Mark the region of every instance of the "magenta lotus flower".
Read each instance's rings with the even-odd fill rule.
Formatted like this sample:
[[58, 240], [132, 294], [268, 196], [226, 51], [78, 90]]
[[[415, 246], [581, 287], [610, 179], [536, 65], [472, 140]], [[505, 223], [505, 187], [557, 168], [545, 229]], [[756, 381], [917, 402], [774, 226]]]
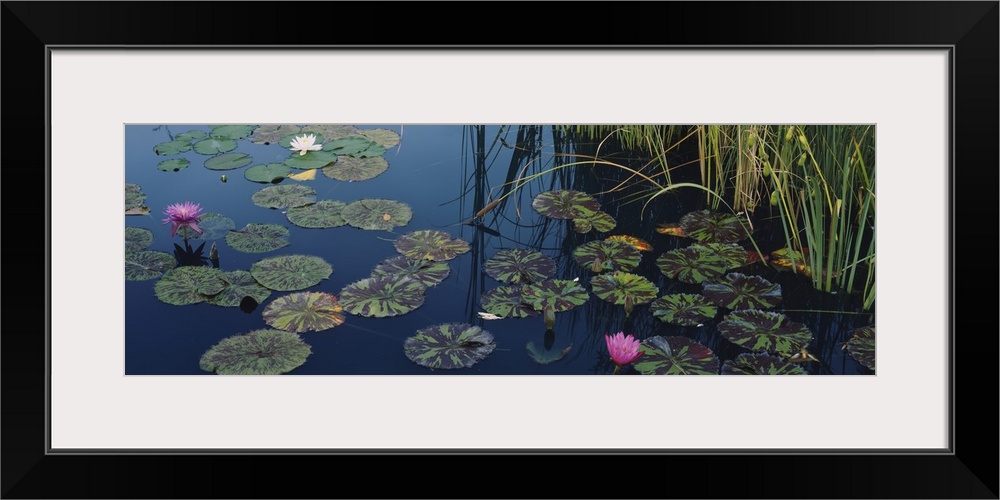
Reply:
[[170, 204], [164, 212], [167, 218], [162, 220], [164, 224], [172, 224], [171, 231], [171, 236], [175, 236], [178, 228], [184, 228], [184, 235], [186, 240], [186, 228], [189, 227], [201, 235], [202, 231], [197, 224], [200, 220], [202, 214], [200, 205], [186, 201], [184, 203]]
[[616, 363], [615, 374], [623, 366], [634, 362], [642, 353], [639, 351], [640, 341], [636, 339], [630, 334], [626, 336], [623, 332], [619, 332], [613, 336], [605, 335], [606, 344], [612, 360]]

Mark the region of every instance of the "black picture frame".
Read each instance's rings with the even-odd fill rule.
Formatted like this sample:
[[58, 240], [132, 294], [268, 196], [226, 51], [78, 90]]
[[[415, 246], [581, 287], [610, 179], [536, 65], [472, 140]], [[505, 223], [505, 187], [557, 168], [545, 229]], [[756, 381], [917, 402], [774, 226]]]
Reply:
[[[316, 496], [407, 498], [429, 497], [778, 498], [998, 498], [996, 373], [997, 329], [992, 312], [988, 320], [971, 318], [969, 303], [991, 303], [997, 293], [991, 224], [983, 241], [979, 221], [997, 218], [998, 120], [999, 2], [549, 2], [396, 3], [358, 2], [2, 2], [3, 131], [9, 143], [0, 152], [8, 188], [6, 220], [37, 221], [50, 202], [38, 175], [49, 167], [38, 142], [47, 137], [47, 47], [164, 46], [242, 47], [349, 46], [583, 47], [688, 46], [695, 47], [950, 46], [952, 66], [951, 271], [952, 444], [950, 453], [919, 454], [701, 453], [679, 455], [641, 454], [452, 453], [270, 454], [49, 454], [47, 449], [46, 330], [37, 326], [52, 313], [47, 306], [49, 275], [47, 225], [17, 223], [2, 251], [18, 277], [4, 297], [9, 326], [2, 336], [2, 497], [7, 498], [302, 498]], [[346, 19], [330, 31], [316, 25], [324, 15]], [[330, 475], [313, 476], [307, 471], [318, 466]], [[45, 275], [23, 277], [22, 268]], [[966, 316], [955, 316], [956, 304]]]

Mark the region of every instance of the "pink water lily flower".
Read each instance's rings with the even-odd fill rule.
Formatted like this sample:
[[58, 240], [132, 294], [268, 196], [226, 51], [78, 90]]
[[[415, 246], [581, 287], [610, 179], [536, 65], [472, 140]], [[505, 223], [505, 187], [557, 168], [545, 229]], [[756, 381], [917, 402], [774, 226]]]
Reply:
[[613, 336], [605, 334], [606, 343], [611, 359], [615, 362], [616, 366], [615, 373], [623, 366], [631, 363], [640, 357], [641, 353], [639, 349], [640, 341], [630, 334], [626, 336], [623, 332], [619, 332]]
[[307, 134], [309, 135], [297, 136], [291, 141], [291, 151], [298, 151], [300, 156], [304, 155], [309, 151], [318, 151], [322, 150], [322, 145], [318, 144], [315, 144], [316, 140], [315, 134]]
[[184, 203], [180, 203], [169, 205], [163, 213], [168, 217], [162, 220], [164, 224], [172, 224], [171, 231], [171, 236], [175, 236], [178, 228], [184, 228], [184, 234], [186, 239], [186, 228], [188, 227], [202, 235], [202, 230], [198, 227], [198, 223], [202, 215], [200, 205], [186, 200]]

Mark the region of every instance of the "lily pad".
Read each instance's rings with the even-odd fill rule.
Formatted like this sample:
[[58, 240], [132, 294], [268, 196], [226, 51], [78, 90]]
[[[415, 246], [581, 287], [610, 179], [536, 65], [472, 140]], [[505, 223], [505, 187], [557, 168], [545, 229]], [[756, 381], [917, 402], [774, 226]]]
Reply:
[[260, 260], [252, 265], [250, 271], [254, 279], [266, 288], [277, 291], [298, 291], [315, 285], [328, 278], [333, 272], [332, 266], [320, 257], [305, 255], [281, 255]]
[[399, 133], [388, 129], [381, 128], [377, 129], [371, 129], [359, 130], [355, 133], [360, 136], [366, 138], [375, 142], [387, 149], [398, 145], [401, 139]]
[[872, 370], [876, 370], [876, 335], [875, 326], [871, 325], [853, 329], [851, 338], [846, 342], [845, 347], [850, 355], [862, 365]]
[[686, 214], [680, 220], [680, 227], [687, 236], [701, 242], [726, 243], [732, 243], [744, 240], [749, 236], [740, 218], [733, 214], [712, 212], [707, 209]]
[[720, 334], [729, 341], [755, 352], [767, 352], [791, 355], [808, 345], [812, 340], [813, 336], [809, 329], [803, 324], [789, 320], [785, 315], [779, 313], [756, 310], [742, 310], [729, 313], [717, 327]]
[[307, 228], [331, 228], [345, 225], [346, 221], [342, 218], [341, 213], [346, 204], [342, 202], [333, 200], [323, 200], [312, 204], [299, 207], [288, 208], [286, 215], [288, 220], [297, 226]]
[[299, 125], [279, 124], [273, 125], [261, 125], [257, 127], [249, 138], [252, 143], [268, 145], [273, 143], [277, 143], [281, 138], [291, 135], [295, 135], [301, 133], [301, 128]]
[[157, 166], [158, 169], [162, 171], [169, 171], [176, 172], [188, 167], [190, 164], [190, 160], [183, 158], [176, 159], [172, 159], [161, 161]]
[[291, 185], [276, 185], [266, 187], [254, 193], [251, 197], [254, 204], [261, 207], [274, 209], [299, 207], [311, 204], [316, 202], [316, 193], [314, 189], [310, 187], [297, 184]]
[[450, 273], [450, 268], [447, 262], [437, 262], [425, 260], [413, 259], [400, 255], [384, 260], [373, 269], [371, 276], [376, 277], [391, 276], [397, 278], [410, 278], [416, 280], [426, 287], [434, 286], [445, 280]]
[[409, 206], [401, 202], [392, 200], [367, 198], [350, 203], [342, 209], [341, 215], [349, 225], [366, 230], [388, 230], [406, 225], [412, 217], [412, 212]]
[[581, 245], [573, 251], [573, 258], [581, 265], [596, 273], [611, 271], [631, 271], [641, 262], [641, 253], [630, 245], [621, 241], [605, 240], [596, 240]]
[[175, 268], [177, 263], [173, 255], [165, 252], [141, 250], [139, 251], [126, 251], [125, 256], [125, 280], [130, 281], [140, 281], [152, 279], [160, 277], [168, 271]]
[[161, 156], [172, 155], [186, 152], [192, 150], [192, 145], [189, 141], [183, 140], [176, 140], [157, 144], [154, 148], [154, 153]]
[[538, 311], [543, 311], [546, 307], [551, 308], [555, 312], [563, 312], [584, 304], [589, 298], [589, 292], [576, 281], [556, 279], [525, 285], [522, 289], [522, 299], [533, 308]]
[[356, 135], [359, 131], [356, 126], [348, 125], [307, 125], [302, 129], [301, 133], [313, 133], [321, 136], [327, 141], [331, 141], [349, 136]]
[[249, 271], [243, 270], [236, 270], [222, 273], [222, 279], [226, 282], [226, 286], [222, 291], [206, 300], [209, 304], [225, 307], [240, 307], [246, 297], [250, 297], [258, 304], [270, 297], [271, 291], [258, 283]]
[[629, 235], [612, 235], [604, 239], [608, 241], [617, 241], [625, 243], [642, 252], [652, 251], [652, 245], [645, 240]]
[[125, 226], [125, 242], [124, 247], [126, 252], [131, 252], [145, 250], [154, 241], [154, 235], [149, 229], [129, 226]]
[[212, 128], [208, 135], [212, 138], [236, 140], [244, 138], [250, 135], [256, 129], [256, 125], [220, 125]]
[[236, 149], [238, 145], [236, 140], [221, 138], [215, 138], [210, 137], [198, 141], [193, 144], [193, 148], [196, 153], [207, 155], [215, 155], [221, 153], [225, 153]]
[[[333, 152], [340, 156], [348, 155], [356, 158], [377, 156], [384, 153], [386, 149], [376, 142], [360, 136], [350, 136], [323, 143], [323, 150]], [[370, 150], [372, 154], [364, 154]]]
[[293, 170], [286, 165], [281, 163], [257, 164], [244, 171], [245, 178], [250, 181], [260, 183], [275, 184], [280, 182], [286, 178]]
[[424, 328], [417, 331], [415, 335], [407, 338], [404, 343], [404, 352], [408, 359], [421, 366], [434, 369], [455, 369], [471, 367], [488, 356], [496, 347], [493, 335], [477, 326], [465, 323], [445, 323]]
[[195, 266], [185, 266], [171, 269], [163, 274], [162, 278], [155, 283], [154, 291], [158, 299], [171, 305], [187, 305], [205, 301], [208, 297], [219, 293], [226, 288], [227, 282], [223, 279], [222, 272], [214, 268]]
[[526, 345], [527, 351], [532, 360], [539, 364], [549, 364], [562, 359], [569, 353], [572, 348], [572, 344], [560, 350], [554, 351], [547, 351], [540, 349], [530, 340]]
[[705, 248], [715, 253], [724, 259], [727, 263], [727, 270], [741, 267], [750, 263], [748, 253], [744, 248], [737, 244], [733, 243], [723, 244], [725, 243], [703, 243], [691, 245], [689, 248]]
[[289, 372], [303, 364], [311, 353], [311, 347], [303, 341], [299, 335], [272, 329], [261, 329], [244, 334], [226, 338], [213, 346], [201, 356], [199, 363], [200, 369], [222, 375], [276, 375]]
[[600, 203], [588, 193], [572, 190], [554, 190], [538, 194], [532, 201], [532, 206], [538, 213], [551, 218], [569, 220], [585, 216], [589, 213], [597, 213], [600, 209]]
[[704, 296], [696, 294], [669, 294], [654, 300], [650, 306], [653, 316], [666, 323], [684, 326], [693, 326], [702, 324], [716, 317], [718, 310], [716, 305]]
[[692, 247], [685, 248], [668, 251], [657, 258], [656, 264], [662, 273], [668, 277], [687, 283], [696, 284], [715, 279], [723, 275], [728, 270], [728, 264], [726, 260], [714, 252], [703, 247]]
[[605, 212], [601, 211], [592, 212], [588, 210], [583, 210], [584, 214], [573, 219], [574, 225], [574, 230], [579, 233], [587, 233], [594, 229], [600, 232], [607, 232], [613, 230], [617, 224], [614, 218]]
[[322, 168], [332, 164], [338, 160], [338, 156], [335, 153], [323, 151], [308, 151], [303, 156], [298, 153], [294, 153], [284, 161], [284, 164], [292, 168], [304, 170]]
[[298, 292], [275, 299], [263, 310], [263, 318], [266, 324], [277, 329], [294, 333], [300, 333], [308, 331], [321, 331], [333, 328], [344, 323], [343, 309], [334, 295], [324, 292]]
[[528, 282], [538, 282], [552, 277], [556, 271], [556, 264], [554, 260], [538, 251], [523, 249], [503, 249], [496, 252], [493, 257], [485, 262], [484, 269], [489, 276], [501, 282], [514, 284]]
[[248, 155], [244, 153], [225, 153], [212, 157], [205, 161], [204, 166], [209, 169], [218, 171], [231, 170], [242, 167], [252, 162], [252, 158]]
[[346, 286], [341, 290], [340, 297], [342, 307], [349, 313], [356, 315], [368, 317], [385, 317], [401, 315], [411, 311], [423, 304], [426, 287], [417, 280], [409, 278], [400, 278], [390, 275], [359, 280]]
[[658, 292], [656, 285], [644, 277], [635, 274], [622, 272], [613, 272], [615, 273], [602, 274], [592, 277], [591, 282], [593, 293], [603, 300], [618, 305], [624, 305], [626, 314], [630, 314], [634, 305], [648, 303], [654, 300]]
[[236, 250], [249, 253], [263, 253], [279, 249], [288, 245], [289, 230], [283, 226], [275, 224], [248, 223], [243, 229], [227, 231], [226, 242]]
[[674, 336], [669, 337], [656, 336], [644, 339], [638, 348], [642, 354], [633, 366], [636, 370], [645, 375], [714, 375], [718, 374], [720, 364], [718, 359], [710, 348], [686, 337]]
[[782, 301], [781, 289], [780, 285], [772, 283], [759, 276], [749, 276], [739, 273], [732, 273], [712, 281], [704, 283], [702, 294], [719, 306], [731, 309], [763, 309], [775, 307]]
[[687, 237], [679, 223], [658, 223], [655, 229], [657, 233], [684, 238]]
[[336, 162], [323, 168], [322, 173], [326, 176], [337, 180], [346, 181], [359, 181], [368, 180], [376, 177], [388, 169], [389, 164], [386, 159], [380, 156], [369, 158], [354, 158], [347, 156], [339, 156]]
[[217, 213], [207, 213], [201, 217], [198, 224], [200, 229], [202, 229], [202, 233], [193, 232], [189, 233], [189, 239], [195, 239], [212, 240], [224, 238], [228, 232], [235, 229], [235, 222], [229, 218]]
[[445, 261], [453, 259], [458, 255], [468, 252], [470, 248], [468, 242], [461, 239], [452, 239], [452, 235], [444, 231], [432, 230], [421, 230], [408, 233], [397, 238], [394, 242], [395, 249], [408, 258], [415, 259], [437, 261]]
[[179, 141], [192, 141], [202, 139], [208, 136], [208, 135], [205, 131], [193, 129], [186, 132], [181, 133], [174, 135], [174, 140]]
[[124, 209], [126, 211], [138, 208], [145, 202], [146, 194], [142, 192], [141, 186], [133, 183], [126, 183], [124, 191], [125, 196]]
[[521, 318], [537, 316], [539, 311], [530, 306], [522, 297], [522, 286], [516, 285], [514, 286], [501, 286], [485, 292], [481, 295], [481, 304], [484, 310], [502, 318], [512, 317], [517, 318]]
[[766, 353], [741, 353], [733, 360], [726, 360], [723, 364], [721, 371], [722, 375], [808, 375], [807, 371], [784, 358]]

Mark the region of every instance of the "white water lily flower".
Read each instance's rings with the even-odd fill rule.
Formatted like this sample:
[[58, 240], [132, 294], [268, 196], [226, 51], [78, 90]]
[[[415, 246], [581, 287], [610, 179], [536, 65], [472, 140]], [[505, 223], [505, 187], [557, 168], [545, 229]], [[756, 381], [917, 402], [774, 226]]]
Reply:
[[322, 145], [318, 144], [315, 144], [316, 138], [315, 134], [308, 134], [310, 135], [296, 136], [291, 142], [291, 151], [299, 151], [300, 156], [304, 155], [309, 151], [317, 151], [322, 150]]

